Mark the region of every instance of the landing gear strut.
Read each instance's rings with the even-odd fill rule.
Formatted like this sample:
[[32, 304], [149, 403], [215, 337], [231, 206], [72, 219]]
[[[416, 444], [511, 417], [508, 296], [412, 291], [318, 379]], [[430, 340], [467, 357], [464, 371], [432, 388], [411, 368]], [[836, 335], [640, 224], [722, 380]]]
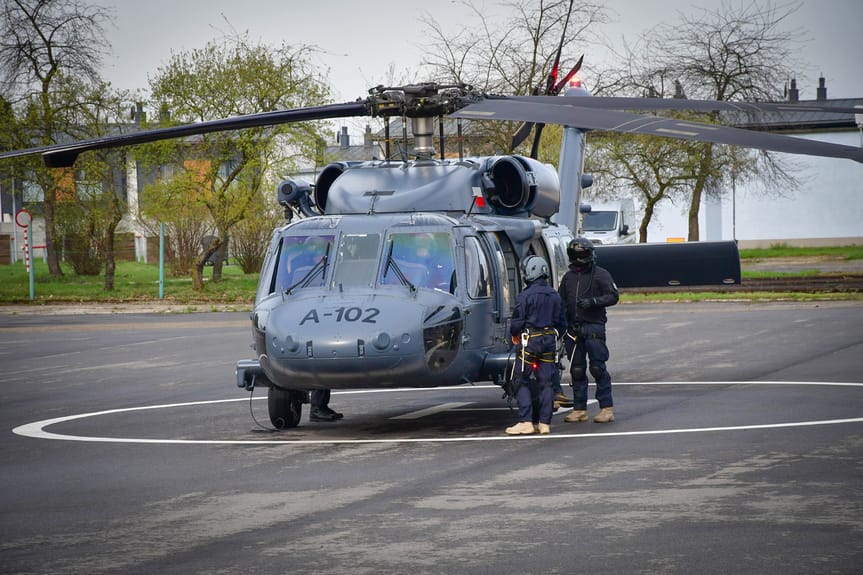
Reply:
[[308, 401], [306, 393], [298, 391], [290, 391], [274, 386], [270, 386], [268, 392], [268, 408], [270, 420], [274, 427], [278, 429], [284, 429], [296, 427], [300, 422], [302, 414], [302, 404]]

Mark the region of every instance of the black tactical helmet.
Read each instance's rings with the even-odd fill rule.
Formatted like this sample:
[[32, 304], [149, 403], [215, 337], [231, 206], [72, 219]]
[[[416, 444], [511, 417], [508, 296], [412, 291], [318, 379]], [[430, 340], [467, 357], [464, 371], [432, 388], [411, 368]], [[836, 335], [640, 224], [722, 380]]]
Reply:
[[571, 241], [567, 249], [567, 254], [571, 263], [581, 267], [588, 267], [594, 264], [596, 259], [594, 245], [590, 240], [582, 237], [577, 237]]
[[549, 267], [543, 257], [533, 255], [527, 257], [522, 263], [522, 270], [525, 281], [531, 283], [542, 277], [549, 278]]

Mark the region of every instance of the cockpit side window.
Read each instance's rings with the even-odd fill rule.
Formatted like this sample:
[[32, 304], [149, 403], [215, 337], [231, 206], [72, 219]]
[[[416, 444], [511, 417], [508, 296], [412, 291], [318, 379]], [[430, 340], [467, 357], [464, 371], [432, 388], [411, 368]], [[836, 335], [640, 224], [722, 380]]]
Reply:
[[566, 254], [566, 246], [568, 243], [568, 237], [562, 236], [552, 238], [551, 242], [553, 247], [554, 259], [554, 281], [549, 280], [549, 284], [556, 288], [560, 280], [568, 268], [568, 258]]
[[479, 241], [476, 237], [469, 236], [465, 238], [465, 255], [468, 295], [472, 298], [484, 298], [493, 296], [493, 283], [490, 271], [491, 267], [486, 253], [483, 249]]
[[256, 295], [256, 302], [274, 292], [275, 286], [277, 263], [281, 246], [281, 240], [271, 239], [261, 270], [261, 278], [267, 278], [267, 281], [260, 281]]
[[331, 258], [334, 235], [305, 235], [301, 236], [286, 236], [282, 238], [279, 250], [279, 261], [273, 286], [273, 292], [310, 287], [320, 287], [324, 285], [327, 268], [325, 257]]
[[499, 287], [499, 291], [501, 298], [501, 309], [507, 311], [512, 310], [515, 304], [515, 295], [517, 286], [516, 282], [517, 272], [515, 272], [516, 260], [509, 241], [504, 234], [500, 232], [487, 236], [489, 246], [491, 247], [492, 254], [496, 262], [497, 274], [500, 282]]
[[398, 232], [389, 234], [379, 275], [379, 284], [384, 285], [398, 285], [403, 283], [401, 276], [417, 288], [437, 289], [453, 293], [456, 286], [454, 270], [454, 258], [449, 234], [444, 232]]

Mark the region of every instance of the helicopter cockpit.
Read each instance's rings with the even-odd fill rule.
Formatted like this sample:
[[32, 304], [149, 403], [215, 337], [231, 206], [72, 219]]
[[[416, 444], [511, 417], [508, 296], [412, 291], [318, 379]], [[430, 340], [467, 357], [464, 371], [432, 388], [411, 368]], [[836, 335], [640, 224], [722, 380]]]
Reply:
[[455, 273], [453, 253], [448, 233], [440, 232], [415, 232], [390, 232], [388, 239], [387, 256], [380, 269], [379, 278], [380, 285], [390, 285], [401, 283], [403, 278], [416, 288], [430, 288], [454, 293], [457, 285]]
[[394, 228], [376, 233], [344, 233], [340, 235], [311, 231], [297, 235], [283, 235], [274, 247], [276, 265], [272, 266], [272, 278], [267, 293], [291, 293], [304, 288], [378, 286], [407, 285], [413, 289], [425, 288], [454, 293], [458, 285], [451, 234], [446, 231], [419, 231]]
[[[490, 353], [508, 342], [504, 337], [514, 287], [500, 242], [505, 238], [490, 220], [487, 227], [441, 214], [417, 213], [413, 214], [379, 214], [373, 219], [358, 214], [308, 217], [275, 231], [262, 271], [261, 284], [253, 315], [253, 335], [260, 365], [268, 376], [256, 379], [259, 385], [278, 380], [286, 389], [345, 388], [357, 387], [372, 379], [378, 385], [398, 385], [399, 377], [410, 374], [414, 386], [437, 386], [441, 377], [459, 378], [462, 373], [479, 369]], [[493, 326], [485, 326], [488, 317], [493, 318]]]
[[332, 247], [334, 235], [309, 235], [307, 236], [286, 236], [282, 238], [279, 247], [279, 263], [276, 268], [273, 280], [273, 291], [287, 292], [299, 287], [323, 287], [326, 270], [325, 261]]

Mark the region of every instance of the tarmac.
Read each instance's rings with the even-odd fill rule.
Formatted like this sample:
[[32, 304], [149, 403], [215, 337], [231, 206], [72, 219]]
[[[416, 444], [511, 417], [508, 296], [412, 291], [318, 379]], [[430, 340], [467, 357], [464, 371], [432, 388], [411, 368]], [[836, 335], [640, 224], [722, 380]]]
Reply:
[[0, 316], [0, 450], [3, 460], [0, 489], [1, 573], [70, 575], [225, 573], [351, 575], [386, 573], [487, 575], [491, 573], [570, 573], [650, 575], [760, 575], [859, 574], [863, 563], [863, 491], [860, 486], [863, 451], [863, 302], [739, 302], [616, 305], [609, 326], [616, 420], [613, 424], [564, 423], [564, 409], [553, 416], [551, 435], [510, 437], [502, 431], [517, 420], [497, 386], [482, 384], [430, 389], [390, 389], [334, 390], [332, 406], [346, 414], [339, 422], [310, 422], [306, 405], [299, 427], [277, 432], [268, 425], [266, 391], [251, 393], [236, 386], [235, 361], [251, 356], [248, 314]]

